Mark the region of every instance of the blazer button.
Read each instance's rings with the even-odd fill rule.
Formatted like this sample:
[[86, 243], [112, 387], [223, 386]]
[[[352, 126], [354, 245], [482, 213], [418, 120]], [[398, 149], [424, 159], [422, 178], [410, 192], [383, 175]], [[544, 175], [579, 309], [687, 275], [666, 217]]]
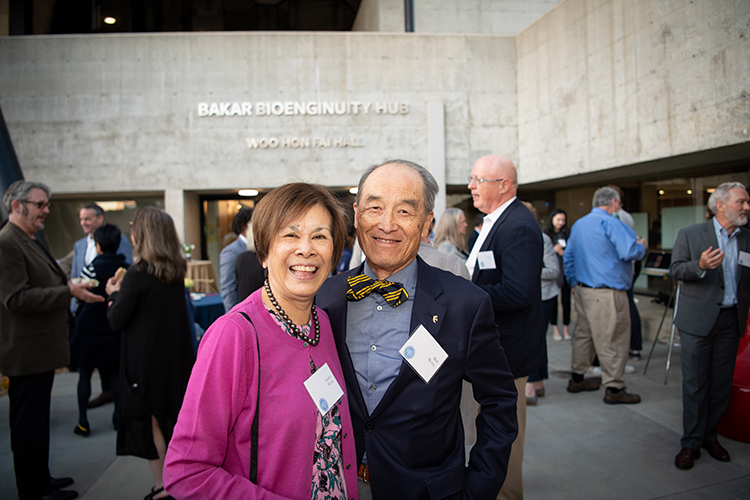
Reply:
[[374, 429], [374, 425], [371, 423], [367, 423], [365, 426], [365, 430], [369, 432], [372, 432]]
[[351, 469], [351, 464], [347, 464], [346, 467], [347, 470]]

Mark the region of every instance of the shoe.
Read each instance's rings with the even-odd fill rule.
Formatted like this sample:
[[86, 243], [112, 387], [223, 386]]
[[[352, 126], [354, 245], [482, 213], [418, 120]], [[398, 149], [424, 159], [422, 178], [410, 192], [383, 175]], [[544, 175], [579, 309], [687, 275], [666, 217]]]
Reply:
[[71, 477], [55, 478], [50, 477], [50, 482], [52, 489], [59, 489], [64, 488], [73, 484], [74, 480]]
[[675, 466], [680, 469], [684, 470], [688, 470], [694, 467], [694, 460], [700, 458], [701, 454], [700, 449], [696, 450], [686, 447], [681, 449], [681, 450], [675, 458]]
[[545, 394], [545, 389], [543, 386], [541, 389], [537, 389], [535, 392], [536, 396], [539, 397], [543, 397]]
[[604, 402], [608, 404], [637, 404], [641, 402], [640, 395], [628, 393], [623, 389], [616, 393], [607, 390], [605, 393]]
[[585, 391], [593, 391], [598, 390], [600, 386], [599, 382], [593, 380], [587, 379], [577, 383], [571, 378], [567, 387], [567, 391], [571, 393], [577, 393]]
[[564, 337], [564, 340], [568, 341], [572, 340], [572, 336], [566, 333], [565, 332], [563, 339]]
[[88, 402], [88, 408], [95, 408], [103, 405], [113, 401], [111, 391], [103, 391], [100, 395], [93, 399]]
[[590, 366], [588, 370], [590, 373], [596, 376], [601, 376], [601, 367], [599, 366]]
[[50, 493], [41, 497], [40, 500], [72, 500], [78, 498], [78, 492], [73, 490], [57, 490], [53, 489]]
[[74, 428], [74, 433], [83, 437], [88, 437], [90, 434], [90, 429], [86, 427], [84, 427], [79, 424]]
[[561, 335], [557, 334], [553, 334], [553, 340], [556, 341], [562, 341], [563, 339], [563, 337]]
[[[164, 487], [163, 486], [157, 489], [153, 486], [150, 493], [144, 497], [144, 500], [152, 500], [155, 496], [164, 491]], [[160, 499], [158, 500], [174, 500], [172, 496], [168, 496]]]
[[628, 374], [632, 374], [636, 372], [636, 370], [633, 366], [628, 364], [625, 368], [625, 373]]
[[641, 351], [635, 350], [630, 350], [629, 353], [629, 357], [632, 359], [639, 361], [642, 359], [641, 355]]
[[536, 394], [532, 397], [526, 396], [526, 405], [529, 406], [536, 406], [538, 401], [538, 398]]
[[730, 456], [727, 450], [717, 441], [707, 441], [702, 443], [701, 447], [707, 450], [710, 456], [715, 459], [724, 462], [730, 462]]

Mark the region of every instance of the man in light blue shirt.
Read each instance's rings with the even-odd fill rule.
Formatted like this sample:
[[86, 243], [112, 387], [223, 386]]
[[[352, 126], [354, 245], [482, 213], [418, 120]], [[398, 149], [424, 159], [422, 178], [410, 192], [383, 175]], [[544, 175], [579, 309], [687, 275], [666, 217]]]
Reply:
[[718, 185], [707, 202], [715, 217], [710, 221], [681, 229], [674, 244], [670, 272], [673, 278], [681, 282], [675, 308], [674, 323], [680, 330], [683, 383], [683, 434], [681, 440], [681, 450], [675, 458], [675, 467], [684, 470], [692, 469], [695, 459], [700, 457], [700, 448], [705, 448], [714, 459], [724, 462], [730, 461], [729, 453], [718, 443], [717, 428], [730, 400], [735, 363], [739, 340], [746, 328], [750, 301], [750, 232], [745, 228], [750, 210], [750, 197], [744, 185], [738, 182], [729, 182]]
[[567, 391], [573, 393], [598, 390], [599, 383], [584, 379], [584, 373], [590, 365], [595, 353], [599, 356], [602, 372], [602, 383], [606, 388], [604, 402], [610, 404], [635, 404], [640, 402], [640, 396], [626, 392], [623, 377], [627, 363], [630, 341], [630, 317], [627, 291], [632, 285], [632, 261], [641, 259], [645, 254], [645, 239], [636, 237], [635, 232], [620, 220], [612, 216], [622, 208], [619, 192], [609, 187], [598, 188], [593, 197], [592, 211], [574, 224], [563, 259], [564, 274], [571, 286], [576, 286], [575, 301], [578, 323], [572, 345], [572, 372]]

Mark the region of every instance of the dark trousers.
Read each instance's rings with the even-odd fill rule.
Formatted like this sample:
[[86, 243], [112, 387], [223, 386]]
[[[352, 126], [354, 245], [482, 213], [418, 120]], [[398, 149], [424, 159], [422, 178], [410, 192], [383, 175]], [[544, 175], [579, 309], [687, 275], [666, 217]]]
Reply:
[[[563, 313], [563, 325], [569, 325], [571, 316], [571, 287], [566, 280], [561, 288], [561, 291], [559, 295], [562, 305]], [[558, 320], [557, 309], [557, 296], [554, 299], [554, 306], [552, 309], [550, 317], [550, 324], [557, 325]]]
[[694, 335], [684, 331], [680, 331], [683, 380], [683, 423], [684, 433], [681, 440], [681, 446], [698, 449], [703, 441], [717, 441], [717, 427], [728, 405], [731, 393], [734, 369], [740, 335], [739, 321], [736, 308], [722, 309], [712, 330], [705, 336]]
[[[85, 428], [89, 430], [89, 424], [87, 418], [87, 413], [88, 405], [92, 390], [91, 387], [91, 380], [94, 369], [81, 366], [79, 369], [79, 380], [77, 388], [77, 392], [79, 415], [78, 423]], [[103, 387], [105, 379], [107, 382], [108, 390], [111, 390], [114, 403], [113, 422], [116, 429], [116, 422], [118, 417], [119, 399], [119, 367], [98, 367], [99, 374]], [[104, 392], [104, 387], [101, 388]]]
[[[539, 368], [536, 372], [529, 375], [528, 382], [534, 382], [544, 380], [549, 378], [548, 369], [548, 357], [546, 339], [546, 334], [548, 326], [548, 322], [544, 321], [542, 322], [544, 342], [544, 351]], [[554, 298], [542, 302], [542, 318], [549, 318], [553, 310], [556, 310], [557, 306], [557, 297], [552, 297]]]
[[9, 416], [11, 445], [19, 500], [25, 500], [41, 497], [51, 491], [49, 467], [50, 415], [51, 392], [54, 379], [54, 371], [39, 374], [9, 377], [9, 397], [10, 407]]
[[641, 319], [636, 305], [634, 299], [633, 289], [631, 287], [627, 292], [629, 302], [631, 326], [630, 350], [635, 351], [642, 351], [642, 336]]

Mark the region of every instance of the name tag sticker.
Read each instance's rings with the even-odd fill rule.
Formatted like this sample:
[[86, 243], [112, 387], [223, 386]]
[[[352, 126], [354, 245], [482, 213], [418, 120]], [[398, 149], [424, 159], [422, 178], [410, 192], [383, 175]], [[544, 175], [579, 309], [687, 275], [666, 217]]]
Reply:
[[304, 382], [306, 388], [321, 415], [325, 415], [343, 396], [343, 391], [334, 376], [329, 366], [326, 363], [321, 367]]
[[486, 270], [496, 269], [496, 265], [494, 257], [494, 253], [491, 251], [480, 251], [477, 256], [477, 262], [480, 270]]
[[740, 251], [739, 254], [738, 263], [743, 266], [750, 267], [750, 253], [742, 251]]
[[421, 324], [409, 338], [399, 351], [406, 361], [423, 380], [427, 384], [442, 365], [448, 356], [432, 335]]

